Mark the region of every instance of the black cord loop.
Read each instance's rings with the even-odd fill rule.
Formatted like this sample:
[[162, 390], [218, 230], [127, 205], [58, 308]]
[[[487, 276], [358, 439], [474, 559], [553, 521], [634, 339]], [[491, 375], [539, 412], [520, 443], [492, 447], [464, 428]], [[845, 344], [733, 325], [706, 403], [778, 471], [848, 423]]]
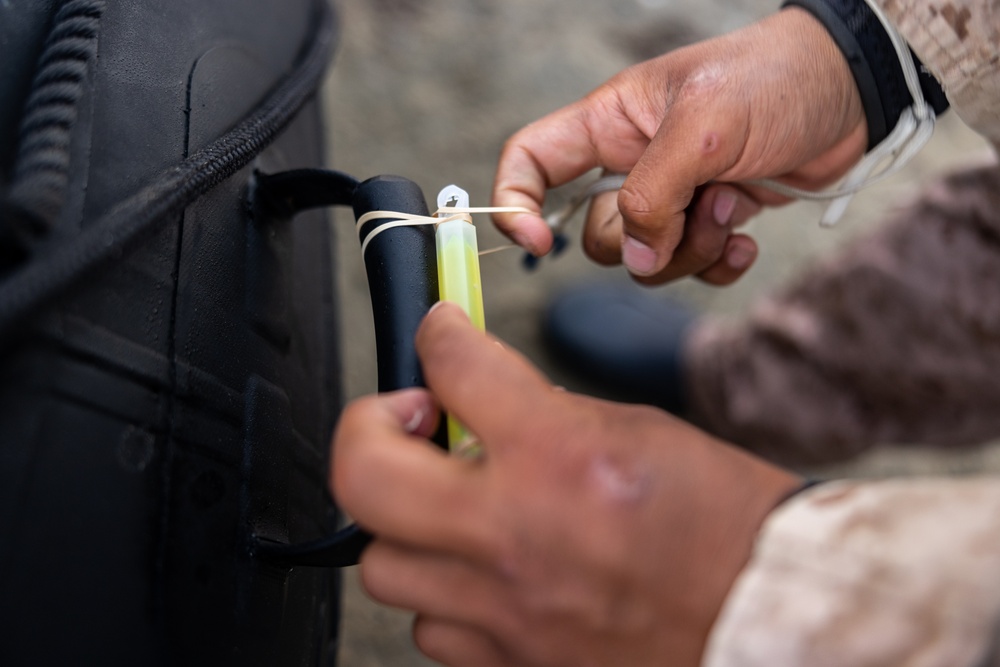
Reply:
[[69, 183], [71, 133], [76, 120], [90, 61], [96, 56], [100, 23], [105, 7], [105, 0], [65, 0], [57, 11], [41, 55], [22, 119], [12, 181], [8, 192], [0, 206], [0, 268], [19, 264], [28, 258], [33, 243], [51, 230], [64, 207]]
[[187, 206], [245, 166], [267, 147], [315, 93], [322, 81], [335, 41], [336, 26], [332, 10], [326, 2], [319, 2], [314, 32], [292, 73], [273, 90], [259, 107], [232, 130], [178, 164], [163, 171], [146, 185], [114, 206], [82, 231], [73, 241], [14, 270], [0, 284], [0, 344], [10, 337], [23, 322], [84, 278], [92, 275], [134, 249], [180, 214]]

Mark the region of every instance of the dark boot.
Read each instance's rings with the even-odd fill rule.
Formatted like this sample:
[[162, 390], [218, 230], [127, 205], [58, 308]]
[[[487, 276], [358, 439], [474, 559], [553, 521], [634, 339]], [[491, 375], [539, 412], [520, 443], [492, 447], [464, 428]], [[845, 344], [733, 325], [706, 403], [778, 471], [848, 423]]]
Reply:
[[549, 351], [570, 369], [588, 382], [598, 386], [600, 393], [619, 400], [656, 405], [677, 414], [685, 413], [683, 345], [696, 315], [690, 308], [637, 286], [620, 284], [593, 284], [573, 288], [558, 295], [549, 303], [542, 326]]

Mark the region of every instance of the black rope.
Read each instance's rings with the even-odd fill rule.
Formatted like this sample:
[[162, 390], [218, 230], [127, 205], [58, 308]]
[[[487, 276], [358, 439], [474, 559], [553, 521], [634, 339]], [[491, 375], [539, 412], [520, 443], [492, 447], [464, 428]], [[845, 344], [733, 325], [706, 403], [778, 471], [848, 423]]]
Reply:
[[0, 283], [0, 341], [6, 340], [19, 324], [71, 287], [132, 250], [180, 214], [188, 205], [245, 166], [275, 138], [319, 87], [333, 48], [336, 28], [332, 10], [326, 2], [317, 2], [318, 15], [314, 34], [298, 61], [294, 72], [277, 86], [254, 112], [231, 131], [177, 165], [164, 170], [147, 185], [117, 204], [81, 232], [74, 240], [19, 268]]
[[89, 63], [96, 55], [100, 22], [105, 6], [104, 0], [66, 0], [58, 9], [41, 54], [30, 93], [26, 102], [19, 135], [18, 150], [10, 189], [0, 208], [0, 267], [14, 265], [26, 260], [33, 242], [51, 230], [64, 206], [69, 182], [71, 132], [77, 118], [79, 101], [82, 96]]

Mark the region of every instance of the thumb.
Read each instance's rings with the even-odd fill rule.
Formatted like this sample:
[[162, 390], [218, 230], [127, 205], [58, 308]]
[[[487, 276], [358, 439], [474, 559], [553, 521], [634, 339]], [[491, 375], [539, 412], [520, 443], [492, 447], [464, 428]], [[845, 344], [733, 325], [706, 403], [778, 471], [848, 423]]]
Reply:
[[[646, 277], [660, 273], [670, 261], [696, 263], [702, 259], [674, 255], [684, 234], [685, 214], [697, 188], [729, 170], [740, 158], [747, 136], [749, 115], [744, 104], [734, 104], [732, 86], [726, 71], [717, 57], [712, 65], [695, 68], [668, 102], [664, 118], [650, 144], [630, 174], [619, 194], [618, 204], [623, 217], [622, 261], [633, 275]], [[692, 265], [692, 272], [705, 267]]]
[[472, 326], [463, 311], [456, 304], [441, 302], [428, 313], [417, 332], [416, 345], [428, 386], [441, 405], [475, 433], [489, 452], [523, 440], [524, 432], [533, 421], [531, 416], [542, 410], [553, 390], [546, 379], [522, 356]]

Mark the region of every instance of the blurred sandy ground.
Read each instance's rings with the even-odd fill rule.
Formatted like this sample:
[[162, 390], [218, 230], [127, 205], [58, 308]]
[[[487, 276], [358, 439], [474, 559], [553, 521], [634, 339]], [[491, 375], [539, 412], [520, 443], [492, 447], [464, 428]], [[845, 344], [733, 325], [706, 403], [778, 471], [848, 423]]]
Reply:
[[[505, 139], [522, 126], [583, 95], [622, 68], [675, 47], [739, 27], [774, 10], [778, 3], [738, 0], [338, 0], [343, 28], [341, 45], [325, 90], [331, 165], [361, 178], [392, 172], [418, 181], [432, 203], [439, 188], [454, 182], [470, 192], [473, 205], [488, 205], [496, 158]], [[858, 196], [841, 225], [831, 231], [818, 228], [819, 205], [801, 203], [761, 215], [750, 228], [763, 249], [756, 266], [735, 286], [721, 290], [688, 280], [660, 289], [703, 310], [738, 315], [755, 295], [793, 276], [799, 266], [876, 222], [887, 208], [914, 194], [928, 176], [984, 155], [986, 146], [951, 113], [939, 124], [936, 136], [903, 174]], [[575, 241], [567, 252], [529, 274], [521, 268], [519, 253], [511, 251], [483, 258], [482, 267], [488, 329], [533, 360], [557, 382], [572, 389], [580, 385], [551, 365], [540, 344], [538, 317], [548, 295], [562, 286], [585, 280], [628, 280], [622, 269], [602, 269], [587, 262]], [[337, 281], [341, 296], [346, 393], [349, 398], [375, 390], [374, 346], [367, 286], [349, 214], [341, 213], [337, 219]], [[347, 573], [341, 667], [429, 665], [411, 646], [408, 615], [376, 606], [363, 596], [353, 571]], [[855, 463], [818, 473], [846, 475], [879, 475], [1000, 470], [1000, 453], [992, 446], [956, 454], [883, 448]], [[481, 249], [501, 243], [504, 239], [484, 219], [479, 231]]]

